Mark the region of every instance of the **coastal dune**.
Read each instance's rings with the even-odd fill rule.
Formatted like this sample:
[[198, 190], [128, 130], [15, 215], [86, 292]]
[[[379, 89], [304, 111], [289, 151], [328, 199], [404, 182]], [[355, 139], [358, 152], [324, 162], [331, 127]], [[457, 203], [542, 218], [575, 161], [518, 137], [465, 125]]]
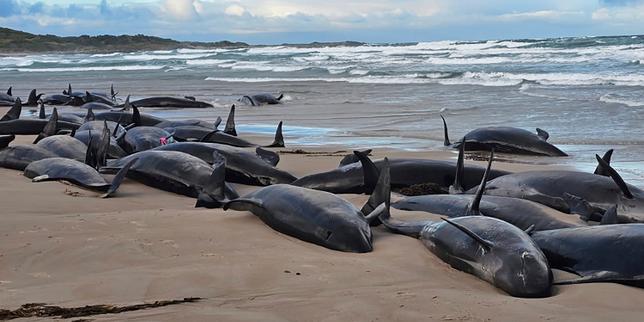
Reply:
[[[601, 283], [555, 287], [553, 297], [541, 299], [513, 298], [474, 276], [455, 270], [428, 251], [418, 240], [388, 233], [380, 227], [374, 229], [374, 251], [366, 254], [343, 253], [301, 241], [274, 231], [250, 213], [193, 208], [195, 200], [159, 190], [126, 179], [114, 198], [100, 199], [97, 194], [72, 185], [58, 182], [33, 183], [17, 171], [0, 168], [0, 309], [14, 310], [27, 303], [44, 303], [65, 307], [101, 304], [122, 306], [154, 301], [200, 297], [201, 301], [116, 314], [94, 315], [86, 318], [96, 321], [118, 321], [126, 319], [145, 321], [207, 320], [214, 321], [388, 321], [411, 320], [462, 321], [640, 321], [643, 290], [612, 283]], [[307, 151], [331, 153], [282, 153], [280, 166], [298, 176], [336, 167], [343, 153], [334, 148], [321, 147]], [[376, 149], [373, 158], [420, 157], [442, 159], [454, 158], [453, 151], [409, 152]], [[424, 213], [393, 210], [393, 215], [400, 218], [439, 218]], [[496, 162], [494, 168], [520, 171], [535, 167], [525, 165]], [[368, 199], [363, 195], [342, 195], [358, 207]], [[571, 274], [555, 271], [556, 278], [571, 278]], [[256, 187], [237, 186], [242, 194], [251, 191]], [[13, 144], [30, 142], [30, 137], [21, 137]]]

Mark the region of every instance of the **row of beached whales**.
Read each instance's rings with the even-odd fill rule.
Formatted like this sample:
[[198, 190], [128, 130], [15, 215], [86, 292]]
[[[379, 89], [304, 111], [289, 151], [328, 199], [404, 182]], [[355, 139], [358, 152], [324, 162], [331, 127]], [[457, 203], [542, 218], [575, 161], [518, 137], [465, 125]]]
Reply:
[[[105, 191], [104, 197], [112, 195], [122, 180], [127, 177], [153, 187], [196, 198], [196, 206], [250, 211], [277, 231], [335, 250], [351, 252], [373, 251], [372, 226], [383, 225], [391, 231], [418, 238], [437, 256], [455, 268], [475, 275], [514, 296], [525, 297], [549, 296], [553, 284], [596, 282], [614, 282], [643, 287], [644, 276], [644, 191], [625, 182], [610, 164], [611, 150], [602, 158], [596, 156], [598, 164], [595, 173], [544, 170], [513, 173], [491, 169], [493, 153], [486, 168], [464, 165], [464, 153], [474, 136], [468, 134], [457, 144], [459, 156], [456, 162], [421, 159], [386, 159], [372, 161], [368, 156], [371, 151], [356, 151], [342, 160], [338, 168], [298, 178], [277, 167], [280, 154], [236, 137], [232, 108], [224, 132], [217, 129], [219, 122], [211, 123], [198, 120], [180, 121], [165, 120], [140, 112], [137, 107], [94, 114], [90, 108], [80, 122], [61, 121], [56, 109], [49, 115], [41, 111], [42, 119], [20, 119], [20, 104], [15, 104], [0, 121], [0, 166], [24, 171], [24, 175], [36, 181], [65, 180], [87, 188]], [[403, 221], [392, 218], [390, 208], [430, 212], [446, 217], [441, 221]], [[531, 149], [525, 142], [511, 142], [513, 135], [505, 135], [490, 145], [473, 141], [472, 148], [511, 151], [513, 146], [521, 146], [520, 154]], [[432, 191], [442, 193], [406, 197], [392, 202], [390, 191], [418, 186], [431, 186]], [[341, 193], [366, 193], [371, 197], [360, 210], [340, 196]], [[579, 274], [579, 279], [554, 282], [551, 267]], [[231, 183], [263, 186], [250, 194], [240, 198]], [[35, 144], [11, 145], [16, 135], [38, 135]], [[471, 132], [498, 137], [499, 129], [483, 128]], [[284, 147], [280, 124], [272, 147]], [[110, 183], [100, 173], [117, 173]], [[539, 140], [545, 142], [547, 135], [538, 130]]]
[[[107, 93], [84, 91], [73, 91], [71, 84], [68, 84], [68, 88], [60, 94], [56, 94], [44, 95], [44, 93], [37, 93], [36, 89], [31, 90], [29, 94], [26, 102], [21, 102], [20, 98], [13, 95], [11, 86], [5, 93], [0, 93], [0, 106], [12, 106], [18, 101], [24, 106], [37, 106], [41, 104], [63, 106], [78, 106], [85, 109], [91, 108], [95, 110], [109, 110], [117, 108], [122, 108], [130, 103], [135, 106], [140, 107], [183, 108], [211, 108], [214, 106], [207, 102], [196, 100], [194, 96], [176, 97], [163, 96], [153, 97], [149, 97], [129, 102], [129, 94], [126, 99], [126, 103], [119, 104], [117, 100], [118, 92], [115, 92], [113, 85], [109, 87], [111, 92]], [[271, 94], [264, 93], [249, 95], [244, 95], [237, 100], [243, 104], [255, 106], [279, 104], [284, 96], [283, 93], [276, 97]]]

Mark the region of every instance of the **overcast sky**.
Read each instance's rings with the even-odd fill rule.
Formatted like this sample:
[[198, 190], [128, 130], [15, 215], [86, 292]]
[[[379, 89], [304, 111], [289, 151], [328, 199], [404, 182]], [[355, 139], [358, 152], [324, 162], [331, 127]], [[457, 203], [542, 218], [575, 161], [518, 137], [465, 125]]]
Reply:
[[185, 40], [231, 40], [266, 44], [296, 42], [354, 40], [370, 42], [406, 42], [440, 40], [463, 40], [529, 38], [598, 35], [644, 34], [644, 0], [397, 0], [326, 0], [322, 1], [306, 0], [121, 0], [62, 0], [56, 1], [0, 0], [0, 26], [36, 33], [48, 33], [60, 35], [101, 34], [146, 34]]

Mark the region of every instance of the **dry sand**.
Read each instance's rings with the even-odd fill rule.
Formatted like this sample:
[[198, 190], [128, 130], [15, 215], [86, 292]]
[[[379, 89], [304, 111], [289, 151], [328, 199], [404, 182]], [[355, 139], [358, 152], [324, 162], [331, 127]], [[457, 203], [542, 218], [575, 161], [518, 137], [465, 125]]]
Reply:
[[[375, 228], [374, 252], [366, 254], [342, 253], [297, 240], [274, 231], [250, 213], [192, 208], [196, 200], [154, 189], [127, 179], [114, 199], [99, 199], [95, 193], [60, 182], [32, 183], [18, 171], [0, 168], [0, 309], [15, 309], [26, 303], [40, 302], [67, 307], [100, 304], [124, 305], [189, 297], [203, 297], [201, 302], [124, 313], [91, 316], [86, 318], [97, 321], [118, 321], [126, 319], [144, 321], [251, 321], [398, 321], [421, 320], [454, 321], [642, 321], [644, 290], [611, 283], [602, 283], [556, 287], [554, 296], [543, 299], [525, 299], [513, 298], [473, 276], [453, 269], [429, 252], [418, 240], [385, 232], [382, 228]], [[341, 157], [340, 153], [335, 155], [283, 154], [279, 167], [290, 171], [298, 176], [336, 167]], [[379, 150], [374, 157], [397, 157], [454, 158], [454, 153], [444, 151], [417, 153]], [[527, 169], [526, 165], [497, 162], [494, 167], [515, 170]], [[343, 196], [360, 207], [367, 197], [360, 195]], [[393, 210], [394, 215], [403, 218], [429, 216]], [[314, 150], [332, 152], [340, 148], [333, 147]], [[252, 191], [253, 187], [239, 187], [242, 192]], [[21, 137], [18, 142], [29, 142], [30, 138]]]

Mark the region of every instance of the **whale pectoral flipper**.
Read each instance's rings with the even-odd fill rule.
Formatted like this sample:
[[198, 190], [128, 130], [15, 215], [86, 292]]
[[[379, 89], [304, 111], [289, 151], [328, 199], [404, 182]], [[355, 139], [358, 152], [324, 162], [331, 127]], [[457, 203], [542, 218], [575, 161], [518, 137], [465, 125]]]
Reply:
[[536, 228], [535, 224], [530, 225], [526, 230], [525, 228], [524, 232], [528, 235], [531, 236], [534, 231], [535, 231], [535, 226]]
[[442, 218], [444, 221], [460, 230], [469, 236], [480, 244], [485, 248], [488, 250], [494, 247], [494, 243], [483, 238], [478, 235], [466, 227], [463, 226], [446, 218]]
[[617, 224], [618, 222], [617, 209], [617, 205], [614, 205], [605, 211], [600, 222], [600, 225], [604, 225]]
[[578, 214], [582, 220], [586, 221], [593, 220], [599, 220], [599, 219], [604, 211], [601, 209], [593, 206], [588, 202], [582, 198], [572, 194], [568, 193], [564, 193], [564, 200], [568, 205], [571, 213]]
[[555, 197], [543, 194], [536, 191], [534, 191], [525, 194], [521, 197], [524, 199], [536, 202], [565, 213], [571, 213], [570, 206], [564, 199], [559, 197]]
[[369, 214], [365, 216], [366, 221], [371, 224], [373, 221], [378, 220], [381, 215], [385, 212], [389, 211], [386, 203], [384, 202], [383, 202], [370, 213]]
[[131, 160], [121, 168], [113, 179], [111, 184], [105, 194], [101, 195], [101, 198], [107, 198], [111, 196], [120, 186], [122, 182], [125, 178], [127, 174], [127, 173], [133, 164], [139, 160], [139, 158], [135, 158]]
[[542, 129], [538, 128], [536, 128], [537, 136], [540, 137], [543, 141], [547, 141], [549, 137], [549, 133], [546, 131]]
[[226, 202], [223, 206], [223, 210], [233, 209], [239, 211], [249, 211], [256, 208], [264, 208], [261, 200], [246, 198], [239, 198], [234, 200]]
[[37, 176], [33, 178], [32, 177], [32, 182], [38, 182], [49, 181], [56, 180], [55, 178], [51, 178], [47, 175], [39, 175], [41, 176]]
[[618, 273], [614, 272], [603, 271], [601, 272], [597, 272], [589, 275], [577, 274], [582, 276], [581, 278], [568, 280], [557, 281], [553, 282], [553, 285], [568, 285], [589, 283], [602, 282], [629, 282], [626, 284], [644, 283], [644, 276], [626, 277], [621, 277]]

